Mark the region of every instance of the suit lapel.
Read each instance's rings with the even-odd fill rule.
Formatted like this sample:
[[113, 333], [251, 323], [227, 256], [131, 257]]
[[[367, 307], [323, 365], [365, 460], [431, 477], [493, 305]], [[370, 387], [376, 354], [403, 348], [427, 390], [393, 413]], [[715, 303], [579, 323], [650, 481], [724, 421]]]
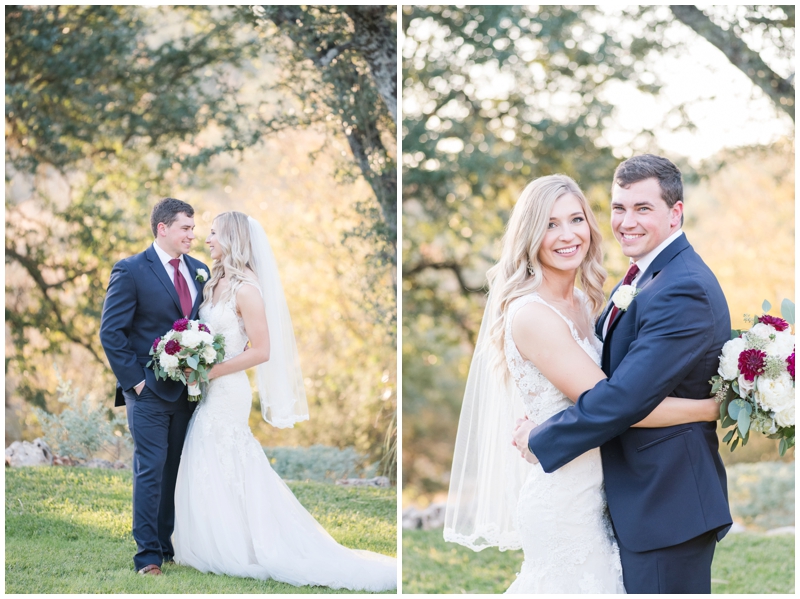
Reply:
[[155, 250], [152, 245], [145, 250], [145, 255], [150, 262], [150, 266], [152, 270], [168, 292], [172, 298], [174, 303], [180, 314], [182, 314], [182, 309], [180, 303], [180, 299], [175, 288], [174, 283], [169, 277], [165, 268], [159, 259]]
[[[640, 294], [668, 263], [681, 252], [691, 246], [686, 238], [685, 233], [677, 238], [659, 253], [658, 255], [643, 274], [640, 280], [637, 284], [637, 288]], [[610, 324], [604, 341], [608, 341], [612, 331], [623, 316], [623, 311], [619, 312], [614, 320]], [[612, 305], [611, 300], [608, 305]]]
[[[203, 301], [203, 291], [205, 283], [198, 280], [195, 275], [192, 279], [197, 292], [194, 304], [190, 315], [190, 319], [196, 319], [199, 308]], [[187, 255], [183, 255], [190, 272], [194, 271], [195, 272], [203, 266]]]
[[613, 302], [610, 299], [619, 287], [623, 281], [620, 281], [612, 290], [607, 303], [596, 323], [595, 332], [598, 338], [602, 341], [603, 339], [603, 330], [605, 321], [609, 313], [613, 306]]

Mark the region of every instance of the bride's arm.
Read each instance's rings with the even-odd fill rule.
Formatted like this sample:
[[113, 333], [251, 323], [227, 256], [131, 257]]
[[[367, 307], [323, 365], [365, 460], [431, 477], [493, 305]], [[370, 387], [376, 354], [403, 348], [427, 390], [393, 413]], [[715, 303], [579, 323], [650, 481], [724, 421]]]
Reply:
[[236, 296], [236, 302], [244, 323], [245, 331], [250, 341], [251, 348], [241, 353], [235, 357], [215, 365], [211, 369], [208, 374], [209, 379], [215, 378], [247, 369], [269, 360], [270, 352], [269, 331], [262, 298], [258, 290], [252, 285], [244, 284], [239, 287]]
[[[519, 309], [511, 326], [512, 337], [521, 355], [528, 360], [557, 388], [574, 402], [583, 393], [592, 388], [606, 376], [603, 372], [573, 338], [566, 322], [545, 305], [538, 303], [530, 303]], [[719, 409], [714, 399], [694, 399], [667, 397], [646, 417], [633, 427], [655, 428], [695, 422], [716, 420], [719, 416]]]

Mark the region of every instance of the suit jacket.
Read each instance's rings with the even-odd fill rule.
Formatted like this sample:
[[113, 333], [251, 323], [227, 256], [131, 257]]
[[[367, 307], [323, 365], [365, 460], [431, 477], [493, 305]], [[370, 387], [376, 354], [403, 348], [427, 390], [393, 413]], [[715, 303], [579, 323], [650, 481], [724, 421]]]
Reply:
[[[592, 448], [601, 447], [607, 500], [615, 531], [621, 543], [628, 549], [639, 552], [676, 545], [714, 529], [720, 540], [733, 522], [728, 508], [726, 474], [718, 452], [716, 422], [700, 422], [662, 428], [628, 428], [648, 415], [667, 396], [699, 398], [710, 397], [710, 378], [716, 373], [723, 344], [730, 339], [730, 317], [726, 301], [717, 280], [683, 235], [666, 247], [645, 272], [637, 286], [640, 291], [626, 311], [619, 313], [606, 334], [601, 365], [608, 378], [580, 396], [577, 403], [530, 432], [529, 447], [547, 473], [555, 470]], [[606, 315], [611, 307], [610, 301], [595, 327], [600, 337]]]
[[[115, 406], [125, 406], [122, 390], [130, 390], [142, 381], [159, 397], [168, 401], [176, 401], [187, 387], [179, 381], [156, 380], [154, 370], [145, 366], [151, 359], [149, 353], [155, 338], [163, 336], [171, 329], [174, 322], [183, 317], [179, 297], [173, 283], [152, 245], [143, 252], [119, 261], [112, 270], [103, 309], [100, 330], [100, 338], [111, 368], [117, 379]], [[189, 318], [194, 319], [202, 302], [204, 282], [193, 279], [186, 284], [194, 284], [198, 293]], [[188, 256], [183, 255], [191, 274], [199, 268], [209, 270], [203, 263]]]

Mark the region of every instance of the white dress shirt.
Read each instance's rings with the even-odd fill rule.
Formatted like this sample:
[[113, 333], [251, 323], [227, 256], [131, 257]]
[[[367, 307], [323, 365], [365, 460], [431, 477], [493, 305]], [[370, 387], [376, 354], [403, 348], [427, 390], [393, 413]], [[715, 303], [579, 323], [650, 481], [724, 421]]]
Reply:
[[[630, 284], [634, 287], [637, 287], [637, 282], [642, 279], [643, 275], [659, 254], [682, 234], [682, 230], [680, 228], [666, 239], [658, 246], [652, 250], [638, 261], [631, 261], [632, 264], [636, 264], [640, 269]], [[603, 331], [604, 340], [610, 324], [610, 316], [612, 311], [609, 311], [604, 324]]]
[[[191, 297], [193, 306], [198, 293], [193, 277], [185, 260], [183, 255], [180, 255], [180, 262], [179, 269], [181, 273], [186, 281]], [[154, 241], [153, 246], [170, 279], [174, 283], [175, 271], [173, 266], [168, 262], [173, 258], [158, 245], [157, 241]]]

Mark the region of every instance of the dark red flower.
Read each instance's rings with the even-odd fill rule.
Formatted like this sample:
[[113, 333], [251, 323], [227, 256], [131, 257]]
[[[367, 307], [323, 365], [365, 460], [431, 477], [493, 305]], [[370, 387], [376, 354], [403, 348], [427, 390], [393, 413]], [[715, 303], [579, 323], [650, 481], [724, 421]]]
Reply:
[[205, 324], [201, 323], [198, 325], [198, 329], [201, 331], [208, 333], [210, 333], [210, 330]]
[[157, 337], [154, 341], [152, 346], [153, 350], [156, 350], [161, 340], [161, 337]]
[[785, 320], [781, 318], [768, 315], [763, 315], [760, 317], [758, 317], [757, 321], [764, 324], [769, 325], [776, 329], [778, 332], [788, 329], [789, 325]]
[[180, 345], [178, 341], [173, 339], [167, 342], [164, 349], [165, 352], [170, 355], [174, 355], [181, 351], [182, 347]]
[[173, 330], [177, 332], [182, 332], [187, 330], [188, 326], [189, 320], [183, 317], [182, 319], [175, 321], [173, 325]]
[[795, 379], [795, 352], [793, 351], [791, 355], [787, 357], [786, 361], [787, 363], [787, 369], [793, 380]]
[[763, 375], [765, 365], [766, 353], [760, 350], [754, 349], [751, 349], [742, 351], [738, 359], [738, 369], [747, 381], [754, 381], [755, 376]]

